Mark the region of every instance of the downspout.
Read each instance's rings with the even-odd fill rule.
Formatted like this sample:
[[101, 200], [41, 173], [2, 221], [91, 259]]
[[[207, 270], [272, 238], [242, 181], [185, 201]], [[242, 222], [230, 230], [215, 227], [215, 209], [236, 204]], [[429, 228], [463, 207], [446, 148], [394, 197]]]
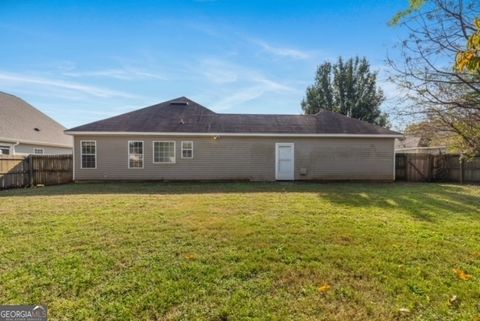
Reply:
[[20, 144], [20, 143], [18, 140], [15, 144], [11, 145], [12, 153], [12, 155], [15, 155], [16, 154], [15, 149], [16, 146]]

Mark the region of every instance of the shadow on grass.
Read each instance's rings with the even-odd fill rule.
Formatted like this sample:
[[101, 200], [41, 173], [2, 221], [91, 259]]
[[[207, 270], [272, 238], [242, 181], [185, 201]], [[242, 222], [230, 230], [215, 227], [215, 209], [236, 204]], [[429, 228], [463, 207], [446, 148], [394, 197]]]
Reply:
[[93, 194], [197, 194], [224, 193], [279, 193], [283, 192], [292, 193], [313, 193], [325, 191], [337, 191], [342, 190], [354, 192], [360, 190], [365, 186], [368, 188], [377, 188], [381, 189], [394, 187], [396, 185], [392, 183], [346, 182], [348, 183], [330, 182], [246, 182], [158, 182], [153, 181], [133, 182], [117, 181], [119, 182], [90, 182], [42, 187], [15, 189], [0, 191], [0, 197], [23, 196], [43, 196], [66, 195]]
[[71, 184], [37, 188], [0, 191], [0, 197], [57, 196], [96, 194], [126, 194], [149, 195], [166, 195], [228, 193], [311, 193], [316, 194], [321, 198], [339, 206], [362, 208], [381, 208], [385, 210], [401, 209], [407, 212], [416, 219], [432, 222], [443, 215], [461, 214], [471, 216], [480, 219], [480, 198], [478, 193], [471, 193], [472, 189], [480, 189], [480, 187], [429, 183], [379, 183], [357, 182], [332, 182], [328, 183], [298, 182], [281, 183], [277, 182], [268, 183], [242, 182], [100, 182], [98, 183], [87, 183]]
[[391, 189], [384, 189], [380, 186], [377, 188], [367, 188], [363, 191], [348, 191], [345, 193], [322, 193], [321, 196], [331, 202], [342, 206], [355, 207], [359, 208], [372, 207], [381, 208], [386, 211], [393, 210], [402, 210], [406, 212], [415, 219], [427, 222], [433, 222], [438, 219], [445, 218], [446, 216], [459, 215], [480, 219], [480, 194], [476, 193], [472, 194], [467, 191], [471, 188], [480, 190], [479, 186], [470, 186], [452, 185], [428, 183], [395, 183]]

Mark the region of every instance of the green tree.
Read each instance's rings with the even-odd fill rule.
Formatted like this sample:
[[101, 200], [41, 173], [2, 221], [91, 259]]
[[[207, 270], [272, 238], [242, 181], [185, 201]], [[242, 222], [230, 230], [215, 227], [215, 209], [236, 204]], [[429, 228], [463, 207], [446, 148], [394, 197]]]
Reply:
[[377, 74], [370, 71], [370, 66], [366, 58], [361, 58], [356, 58], [345, 61], [340, 57], [335, 65], [327, 61], [318, 67], [314, 84], [306, 89], [306, 96], [301, 103], [301, 107], [305, 114], [315, 114], [322, 110], [337, 112], [350, 117], [366, 121], [381, 126], [386, 126], [388, 123], [388, 118], [386, 114], [381, 112], [380, 106], [384, 100], [384, 96], [382, 90], [376, 86], [376, 80]]
[[389, 24], [393, 26], [397, 25], [405, 18], [411, 15], [415, 12], [418, 11], [426, 4], [427, 0], [408, 0], [409, 6], [405, 9], [399, 12], [390, 20]]

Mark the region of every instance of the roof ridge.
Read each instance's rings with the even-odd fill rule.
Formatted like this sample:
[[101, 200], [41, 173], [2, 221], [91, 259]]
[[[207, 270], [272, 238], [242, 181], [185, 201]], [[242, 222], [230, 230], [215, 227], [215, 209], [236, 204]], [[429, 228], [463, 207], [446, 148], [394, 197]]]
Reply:
[[315, 116], [312, 114], [274, 114], [250, 113], [215, 113], [218, 115], [227, 115], [238, 116], [236, 115], [245, 116], [243, 115], [250, 116], [248, 115], [255, 116]]

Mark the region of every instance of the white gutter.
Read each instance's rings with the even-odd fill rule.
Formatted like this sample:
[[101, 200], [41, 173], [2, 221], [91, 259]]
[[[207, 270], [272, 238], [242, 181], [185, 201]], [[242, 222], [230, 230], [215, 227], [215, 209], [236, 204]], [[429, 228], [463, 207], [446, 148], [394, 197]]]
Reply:
[[401, 151], [418, 150], [430, 150], [445, 149], [448, 147], [446, 146], [435, 146], [431, 147], [418, 147], [402, 148], [398, 148], [394, 150], [396, 151]]
[[61, 144], [55, 143], [46, 142], [29, 140], [17, 140], [9, 138], [0, 137], [0, 141], [5, 142], [9, 142], [17, 144], [15, 145], [22, 144], [41, 145], [47, 146], [58, 147], [68, 148], [72, 148], [72, 145]]
[[104, 132], [100, 131], [96, 132], [88, 131], [65, 131], [65, 133], [73, 136], [78, 135], [110, 136], [120, 136], [118, 135], [129, 136], [135, 135], [144, 136], [207, 136], [211, 137], [216, 136], [245, 137], [329, 137], [336, 138], [334, 137], [343, 138], [400, 138], [404, 136], [400, 134], [314, 134], [316, 133], [308, 134], [300, 134], [278, 133], [204, 133], [182, 132], [119, 132]]

